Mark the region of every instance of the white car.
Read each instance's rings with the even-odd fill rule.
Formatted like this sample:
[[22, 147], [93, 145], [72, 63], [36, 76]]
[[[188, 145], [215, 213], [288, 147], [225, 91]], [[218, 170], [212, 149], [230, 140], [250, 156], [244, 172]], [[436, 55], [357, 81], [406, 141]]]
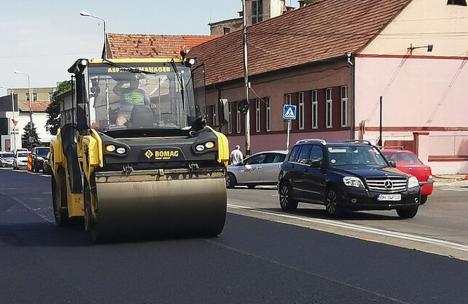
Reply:
[[228, 166], [228, 171], [226, 175], [226, 188], [232, 188], [238, 185], [246, 185], [250, 188], [253, 188], [257, 185], [276, 185], [278, 182], [278, 177], [281, 166], [287, 154], [285, 151], [267, 151], [255, 154], [244, 160], [241, 164]]
[[30, 152], [28, 151], [18, 151], [13, 162], [13, 169], [17, 170], [21, 168], [25, 168], [27, 167], [28, 157], [30, 154]]
[[15, 155], [11, 152], [2, 152], [4, 151], [0, 152], [0, 167], [12, 167]]

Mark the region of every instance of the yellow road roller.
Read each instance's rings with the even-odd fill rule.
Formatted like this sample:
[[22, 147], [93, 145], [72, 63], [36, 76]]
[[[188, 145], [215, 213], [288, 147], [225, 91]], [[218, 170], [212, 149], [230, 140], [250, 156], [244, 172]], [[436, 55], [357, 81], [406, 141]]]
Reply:
[[[75, 218], [82, 218], [86, 229], [94, 242], [125, 237], [145, 237], [216, 236], [222, 232], [225, 223], [227, 202], [225, 175], [229, 154], [227, 138], [206, 124], [204, 117], [204, 73], [202, 65], [192, 68], [193, 61], [181, 57], [162, 59], [116, 59], [111, 61], [102, 59], [78, 59], [67, 71], [72, 74], [73, 90], [59, 95], [61, 128], [51, 145], [52, 189], [54, 215], [57, 226], [65, 226]], [[219, 100], [219, 122], [228, 122], [227, 100]]]

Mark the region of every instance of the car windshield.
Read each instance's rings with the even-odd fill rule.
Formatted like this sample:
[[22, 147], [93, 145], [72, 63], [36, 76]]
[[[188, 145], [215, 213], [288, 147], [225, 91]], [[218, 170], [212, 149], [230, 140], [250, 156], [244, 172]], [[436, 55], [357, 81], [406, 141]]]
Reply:
[[383, 153], [387, 159], [391, 161], [395, 161], [398, 165], [422, 165], [422, 163], [415, 154], [407, 152], [383, 152]]
[[27, 156], [31, 153], [25, 152], [20, 152], [22, 153], [18, 153], [18, 157], [29, 157]]
[[104, 131], [127, 129], [186, 129], [199, 115], [199, 108], [195, 101], [191, 69], [179, 63], [165, 63], [156, 65], [146, 65], [129, 70], [128, 68], [116, 67], [109, 65], [91, 65], [89, 71], [90, 86], [91, 122], [94, 128]]
[[10, 153], [2, 153], [1, 155], [0, 153], [0, 157], [3, 158], [13, 158], [14, 156], [14, 154]]
[[329, 160], [330, 166], [335, 167], [352, 165], [353, 166], [368, 166], [387, 167], [388, 165], [386, 161], [376, 147], [370, 146], [332, 146], [328, 148], [329, 156]]
[[36, 148], [36, 153], [37, 155], [42, 157], [46, 157], [49, 151], [49, 148], [45, 147], [46, 148]]

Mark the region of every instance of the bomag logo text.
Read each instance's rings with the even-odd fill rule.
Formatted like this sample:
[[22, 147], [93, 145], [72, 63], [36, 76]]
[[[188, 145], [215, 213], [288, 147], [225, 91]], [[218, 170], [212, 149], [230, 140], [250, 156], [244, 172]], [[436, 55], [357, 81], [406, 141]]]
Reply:
[[179, 151], [175, 150], [169, 151], [170, 150], [167, 150], [163, 151], [155, 151], [155, 159], [160, 160], [168, 160], [174, 158], [178, 158], [179, 156]]

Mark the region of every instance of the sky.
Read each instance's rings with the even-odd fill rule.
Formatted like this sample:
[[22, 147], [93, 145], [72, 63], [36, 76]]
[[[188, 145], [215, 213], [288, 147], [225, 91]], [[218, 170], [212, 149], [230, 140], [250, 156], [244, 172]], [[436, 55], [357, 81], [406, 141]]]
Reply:
[[[66, 71], [76, 59], [100, 57], [103, 45], [103, 27], [100, 21], [89, 17], [83, 17], [78, 14], [82, 11], [87, 11], [106, 20], [106, 31], [114, 33], [167, 34], [209, 34], [208, 23], [239, 16], [237, 12], [241, 10], [241, 0], [201, 0], [197, 1], [143, 0], [81, 0], [77, 1], [65, 0], [0, 0], [2, 13], [0, 24], [0, 86], [11, 88], [27, 87], [27, 76], [13, 73], [16, 71], [30, 74], [31, 87], [54, 87], [57, 82], [70, 79]], [[6, 94], [6, 88], [0, 88], [0, 97]]]

